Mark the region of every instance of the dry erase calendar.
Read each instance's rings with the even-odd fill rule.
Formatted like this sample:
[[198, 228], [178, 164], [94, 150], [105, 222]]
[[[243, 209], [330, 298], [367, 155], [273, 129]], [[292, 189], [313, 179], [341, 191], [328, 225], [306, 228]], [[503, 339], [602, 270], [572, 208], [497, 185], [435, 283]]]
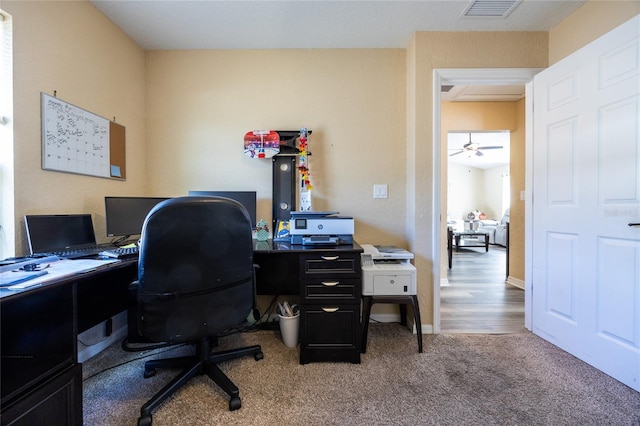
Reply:
[[[124, 128], [104, 118], [52, 96], [41, 93], [42, 121], [42, 169], [110, 178], [124, 178]], [[114, 125], [119, 127], [115, 133], [117, 137], [114, 141]]]

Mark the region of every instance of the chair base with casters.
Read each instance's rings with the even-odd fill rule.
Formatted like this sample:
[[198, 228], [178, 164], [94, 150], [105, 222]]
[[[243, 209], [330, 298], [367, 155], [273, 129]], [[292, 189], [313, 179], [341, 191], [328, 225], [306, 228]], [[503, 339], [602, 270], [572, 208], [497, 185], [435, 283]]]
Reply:
[[216, 384], [230, 396], [229, 409], [231, 411], [241, 408], [241, 401], [238, 387], [219, 369], [218, 364], [229, 360], [252, 355], [256, 361], [263, 359], [263, 353], [259, 345], [252, 346], [216, 352], [210, 352], [216, 338], [201, 338], [197, 343], [195, 355], [180, 357], [152, 360], [145, 362], [144, 375], [145, 379], [156, 374], [156, 370], [160, 368], [180, 368], [185, 369], [146, 403], [141, 407], [141, 414], [138, 420], [138, 426], [148, 426], [152, 424], [152, 413], [169, 397], [192, 378], [204, 374], [208, 375]]
[[372, 305], [376, 303], [392, 303], [399, 304], [401, 316], [401, 325], [407, 326], [406, 315], [407, 315], [406, 304], [411, 304], [414, 312], [414, 320], [416, 327], [419, 353], [423, 353], [423, 347], [420, 312], [417, 295], [396, 295], [394, 296], [363, 296], [363, 328], [361, 344], [361, 353], [366, 353], [367, 340], [368, 334], [368, 327]]

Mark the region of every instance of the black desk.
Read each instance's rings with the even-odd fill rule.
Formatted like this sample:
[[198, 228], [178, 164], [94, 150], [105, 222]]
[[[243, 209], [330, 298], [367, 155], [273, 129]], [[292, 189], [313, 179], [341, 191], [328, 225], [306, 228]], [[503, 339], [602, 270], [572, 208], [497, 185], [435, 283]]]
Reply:
[[126, 309], [128, 284], [137, 276], [137, 262], [133, 260], [110, 264], [90, 272], [54, 279], [40, 285], [21, 290], [0, 289], [1, 389], [2, 425], [40, 424], [81, 425], [83, 421], [82, 414], [82, 371], [77, 359], [77, 335]]
[[[77, 335], [127, 309], [129, 300], [129, 284], [137, 278], [137, 260], [124, 260], [93, 271], [53, 280], [41, 285], [17, 291], [0, 289], [1, 359], [1, 425], [37, 424], [82, 425], [82, 370], [77, 358]], [[300, 363], [319, 361], [360, 362], [360, 315], [361, 279], [360, 253], [364, 250], [358, 245], [322, 246], [304, 246], [270, 241], [255, 241], [254, 260], [259, 266], [257, 273], [257, 293], [263, 295], [301, 295]]]
[[299, 273], [299, 261], [300, 246], [293, 246], [289, 243], [285, 242], [281, 243], [270, 240], [266, 241], [260, 241], [254, 240], [254, 261], [259, 267], [256, 271], [256, 289], [258, 295], [300, 295], [300, 290], [298, 285]]
[[320, 254], [328, 252], [338, 254], [360, 253], [364, 250], [356, 243], [343, 245], [313, 246], [293, 245], [287, 242], [261, 241], [254, 240], [254, 262], [260, 266], [256, 272], [257, 284], [257, 295], [301, 295], [301, 290], [299, 284], [301, 270], [300, 257], [305, 254]]
[[312, 362], [343, 362], [360, 363], [361, 313], [362, 272], [360, 254], [364, 251], [357, 243], [337, 246], [305, 246], [270, 241], [256, 242], [254, 248], [254, 260], [259, 266], [257, 273], [257, 294], [300, 295], [300, 322], [299, 326], [300, 348], [300, 364]]

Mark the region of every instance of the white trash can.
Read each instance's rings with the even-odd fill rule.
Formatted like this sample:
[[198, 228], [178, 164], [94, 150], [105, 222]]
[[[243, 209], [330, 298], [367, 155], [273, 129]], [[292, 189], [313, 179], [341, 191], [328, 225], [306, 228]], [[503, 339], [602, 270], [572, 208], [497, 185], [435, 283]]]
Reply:
[[279, 322], [280, 328], [281, 333], [284, 344], [288, 347], [296, 347], [298, 343], [299, 327], [299, 319], [300, 315], [299, 313], [292, 317], [284, 316], [278, 314], [279, 318]]

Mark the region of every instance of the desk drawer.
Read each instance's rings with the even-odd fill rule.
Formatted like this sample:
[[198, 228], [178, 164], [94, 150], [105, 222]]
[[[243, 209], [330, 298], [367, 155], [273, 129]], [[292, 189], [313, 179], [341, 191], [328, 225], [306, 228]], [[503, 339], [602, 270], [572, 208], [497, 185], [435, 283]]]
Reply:
[[360, 304], [354, 304], [314, 305], [302, 305], [301, 312], [300, 334], [301, 338], [300, 363], [305, 364], [309, 362], [343, 362], [360, 363]]
[[341, 277], [334, 279], [329, 278], [321, 279], [308, 280], [302, 284], [302, 294], [303, 300], [317, 302], [324, 300], [330, 300], [343, 302], [358, 302], [360, 297], [360, 292], [361, 280], [350, 278], [345, 279]]
[[340, 276], [345, 276], [360, 277], [361, 272], [360, 257], [358, 253], [328, 253], [317, 253], [301, 256], [301, 273], [306, 277], [319, 275]]
[[82, 364], [75, 364], [49, 380], [39, 383], [14, 403], [2, 407], [1, 417], [3, 426], [49, 425], [72, 426], [82, 425], [83, 419], [82, 378]]

